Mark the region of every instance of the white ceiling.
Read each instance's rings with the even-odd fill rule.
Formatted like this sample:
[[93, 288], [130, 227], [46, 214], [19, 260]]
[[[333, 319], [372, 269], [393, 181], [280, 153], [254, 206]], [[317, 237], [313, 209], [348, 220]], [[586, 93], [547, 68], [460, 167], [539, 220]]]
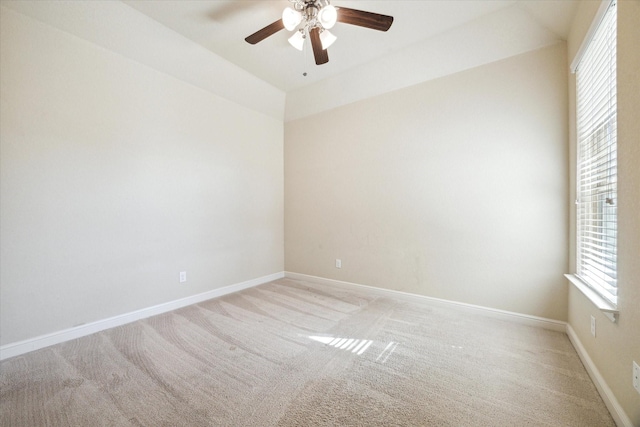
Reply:
[[[566, 39], [577, 2], [566, 0], [496, 0], [490, 1], [468, 0], [391, 1], [335, 0], [331, 4], [394, 16], [394, 22], [388, 33], [340, 23], [331, 30], [339, 39], [329, 50], [330, 63], [319, 66], [315, 65], [311, 51], [300, 53], [286, 42], [290, 34], [285, 29], [255, 45], [247, 44], [243, 38], [278, 19], [289, 2], [285, 0], [272, 1], [186, 0], [122, 0], [127, 4], [164, 25], [282, 90], [288, 92], [336, 75], [358, 66], [400, 51], [412, 45], [511, 7], [514, 13], [523, 12], [559, 39]], [[461, 49], [449, 55], [466, 55], [465, 49]], [[519, 30], [515, 25], [511, 30], [516, 34]], [[512, 19], [507, 13], [503, 19]]]
[[285, 121], [306, 117], [326, 110], [547, 46], [566, 39], [579, 2], [575, 0], [428, 0], [396, 1], [332, 0], [332, 4], [394, 16], [394, 23], [387, 33], [339, 23], [331, 30], [339, 39], [329, 49], [329, 64], [315, 66], [312, 53], [297, 51], [287, 43], [288, 34], [285, 29], [255, 45], [246, 44], [244, 38], [279, 18], [288, 1], [196, 0], [73, 0], [1, 0], [1, 5], [120, 55], [170, 75], [236, 103]]

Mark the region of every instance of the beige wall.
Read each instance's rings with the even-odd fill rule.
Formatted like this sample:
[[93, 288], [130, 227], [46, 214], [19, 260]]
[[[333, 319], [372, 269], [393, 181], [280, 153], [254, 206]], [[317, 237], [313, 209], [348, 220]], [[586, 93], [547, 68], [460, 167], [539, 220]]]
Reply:
[[[569, 313], [568, 322], [575, 331], [597, 368], [634, 425], [640, 426], [640, 395], [632, 387], [632, 361], [640, 362], [640, 167], [640, 123], [638, 114], [640, 110], [640, 25], [640, 1], [618, 1], [618, 55], [617, 60], [618, 110], [618, 269], [619, 305], [620, 315], [617, 323], [612, 323], [583, 296], [573, 285], [569, 293]], [[598, 9], [600, 2], [586, 0], [581, 5], [574, 22], [569, 41], [568, 60], [572, 61]], [[572, 128], [575, 125], [574, 76], [570, 75]], [[590, 319], [592, 315], [596, 318], [597, 329], [596, 338], [590, 335]], [[575, 159], [575, 133], [572, 131], [571, 146], [572, 159]], [[571, 258], [575, 253], [575, 246], [572, 239]], [[572, 180], [571, 189], [575, 188], [575, 180]]]
[[[278, 120], [218, 98], [210, 93], [2, 7], [0, 31], [1, 251], [0, 310], [1, 344], [7, 344], [282, 271], [283, 265], [283, 123]], [[178, 284], [178, 273], [187, 270], [188, 283]]]
[[[393, 289], [566, 321], [567, 309], [567, 287], [562, 275], [568, 269], [568, 152], [566, 46], [559, 44], [407, 88], [285, 124], [285, 267], [287, 271]], [[342, 259], [342, 269], [335, 269], [335, 258]]]

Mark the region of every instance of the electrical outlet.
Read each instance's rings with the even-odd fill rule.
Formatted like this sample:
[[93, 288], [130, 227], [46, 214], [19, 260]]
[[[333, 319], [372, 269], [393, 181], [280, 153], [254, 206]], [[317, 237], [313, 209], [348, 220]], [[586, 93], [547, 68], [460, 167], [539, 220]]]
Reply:
[[187, 280], [187, 275], [186, 271], [183, 271], [179, 273], [179, 282], [182, 283], [186, 282]]
[[593, 337], [596, 337], [596, 320], [594, 316], [592, 314], [591, 317], [591, 333]]
[[640, 392], [640, 367], [634, 360], [633, 363], [633, 386], [636, 390], [639, 394]]
[[341, 268], [342, 266], [341, 259], [336, 259], [335, 262], [335, 267], [337, 268]]

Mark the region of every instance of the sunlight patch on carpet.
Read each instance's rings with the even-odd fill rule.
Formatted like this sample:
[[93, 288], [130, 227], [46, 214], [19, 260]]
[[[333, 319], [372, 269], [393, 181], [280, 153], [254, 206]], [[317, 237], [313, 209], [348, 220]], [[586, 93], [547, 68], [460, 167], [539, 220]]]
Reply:
[[[342, 350], [353, 353], [360, 356], [366, 352], [373, 343], [373, 341], [365, 339], [348, 338], [329, 336], [324, 336], [310, 335], [308, 339]], [[391, 341], [378, 356], [376, 359], [377, 362], [385, 363], [391, 354], [396, 350], [398, 343]]]

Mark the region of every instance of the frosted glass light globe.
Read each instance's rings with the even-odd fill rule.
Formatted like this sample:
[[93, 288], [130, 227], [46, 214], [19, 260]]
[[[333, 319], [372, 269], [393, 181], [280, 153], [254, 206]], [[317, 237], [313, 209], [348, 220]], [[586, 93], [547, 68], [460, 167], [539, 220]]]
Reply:
[[333, 27], [337, 21], [337, 11], [335, 7], [331, 5], [328, 5], [321, 9], [319, 13], [318, 18], [324, 29], [329, 29]]
[[289, 7], [284, 9], [282, 16], [282, 20], [285, 27], [288, 31], [293, 31], [300, 23], [302, 19], [302, 16], [300, 12], [293, 9]]

